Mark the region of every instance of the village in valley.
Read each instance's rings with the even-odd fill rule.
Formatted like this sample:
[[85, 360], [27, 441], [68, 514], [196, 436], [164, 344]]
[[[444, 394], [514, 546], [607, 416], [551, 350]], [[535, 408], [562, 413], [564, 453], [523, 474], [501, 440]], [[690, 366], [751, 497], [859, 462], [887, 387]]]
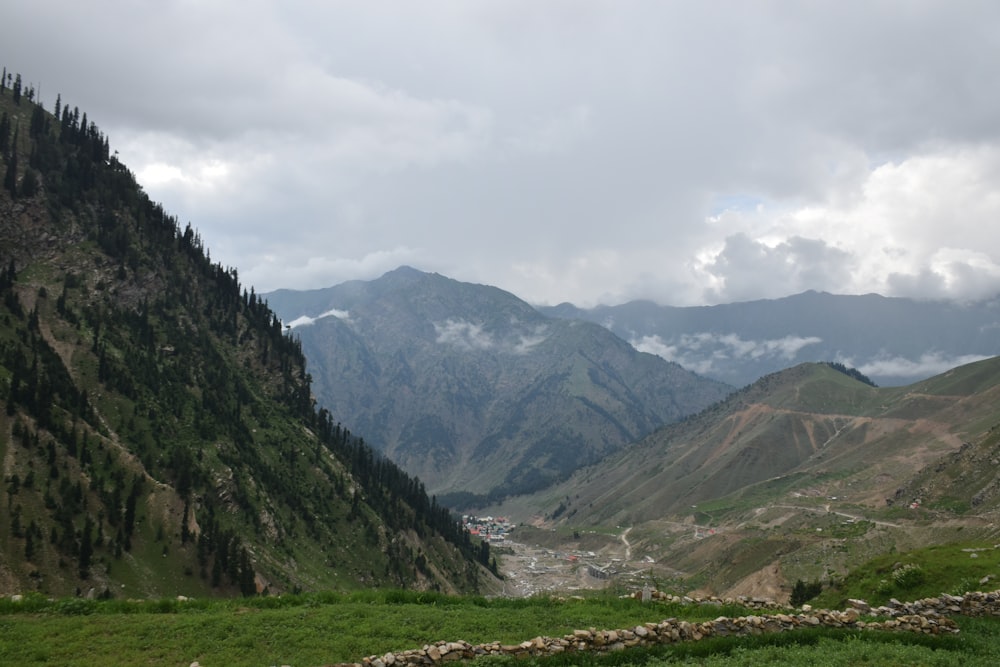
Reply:
[[613, 577], [629, 572], [641, 578], [641, 572], [654, 562], [647, 556], [638, 563], [628, 564], [629, 552], [627, 538], [615, 544], [622, 548], [603, 549], [601, 554], [585, 550], [562, 550], [535, 544], [525, 544], [510, 535], [517, 525], [502, 517], [462, 515], [464, 528], [473, 536], [489, 542], [494, 548], [504, 576], [504, 595], [519, 597], [545, 592], [605, 588]]
[[504, 543], [508, 534], [516, 526], [504, 517], [479, 517], [471, 515], [462, 515], [463, 526], [473, 537], [477, 537], [492, 544]]

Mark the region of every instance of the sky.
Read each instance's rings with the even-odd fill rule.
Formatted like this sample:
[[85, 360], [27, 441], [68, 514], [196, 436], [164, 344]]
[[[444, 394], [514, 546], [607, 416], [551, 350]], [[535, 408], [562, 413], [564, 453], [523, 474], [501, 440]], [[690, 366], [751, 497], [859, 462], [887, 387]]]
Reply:
[[619, 0], [423, 0], [419, 2], [263, 0], [34, 0], [7, 3], [0, 15], [0, 63], [23, 77], [50, 111], [58, 94], [96, 123], [151, 197], [199, 232], [214, 261], [237, 268], [241, 281], [259, 291], [328, 287], [352, 279], [372, 279], [401, 265], [503, 288], [534, 304], [615, 304], [643, 298], [667, 305], [698, 305], [781, 297], [811, 289], [839, 293], [973, 300], [1000, 294], [1000, 3], [990, 0], [673, 1]]

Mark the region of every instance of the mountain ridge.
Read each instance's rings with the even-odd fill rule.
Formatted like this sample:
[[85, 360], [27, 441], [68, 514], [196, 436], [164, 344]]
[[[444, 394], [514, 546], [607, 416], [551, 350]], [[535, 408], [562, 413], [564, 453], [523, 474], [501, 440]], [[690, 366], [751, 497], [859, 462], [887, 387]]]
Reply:
[[[582, 463], [624, 446], [659, 425], [695, 411], [729, 392], [725, 385], [699, 377], [653, 355], [638, 352], [599, 325], [550, 319], [514, 295], [493, 286], [475, 285], [405, 267], [371, 281], [354, 281], [310, 293], [274, 292], [264, 295], [286, 322], [294, 322], [314, 376], [318, 401], [352, 413], [378, 448], [452, 502], [470, 502], [532, 490], [561, 477]], [[327, 382], [329, 374], [352, 382]]]
[[539, 309], [554, 316], [591, 321], [604, 325], [642, 350], [656, 353], [704, 375], [741, 387], [767, 374], [804, 362], [837, 361], [858, 369], [879, 384], [904, 385], [965, 363], [1000, 354], [1000, 342], [990, 333], [1000, 327], [1000, 302], [997, 298], [967, 303], [887, 297], [878, 294], [840, 295], [812, 290], [785, 297], [707, 306], [674, 307], [644, 301], [582, 309], [567, 303]]
[[[661, 429], [629, 449], [631, 459], [619, 458], [614, 467], [633, 471], [606, 488], [606, 502], [581, 494], [581, 500], [598, 507], [602, 520], [612, 520], [614, 507], [624, 507], [630, 494], [623, 489], [637, 489], [639, 495], [654, 487], [659, 489], [649, 504], [659, 511], [679, 512], [694, 502], [721, 497], [747, 486], [800, 471], [818, 468], [871, 477], [880, 475], [888, 451], [907, 451], [908, 464], [892, 459], [899, 467], [885, 472], [895, 478], [918, 469], [917, 463], [956, 451], [966, 438], [983, 437], [985, 420], [1000, 419], [1000, 411], [992, 407], [987, 398], [1000, 392], [1000, 357], [971, 364], [901, 388], [874, 388], [821, 364], [807, 363], [767, 376], [694, 417]], [[966, 400], [976, 400], [981, 414], [966, 427], [950, 416], [956, 411], [969, 417]], [[640, 461], [644, 454], [656, 459], [654, 452], [671, 457], [670, 463], [657, 465], [658, 473]], [[669, 485], [657, 477], [663, 470], [677, 470]], [[613, 477], [613, 470], [601, 464], [600, 476], [606, 481]], [[878, 456], [864, 449], [877, 440], [881, 444]], [[882, 499], [880, 487], [871, 487], [876, 506]], [[586, 488], [588, 481], [577, 481], [577, 487]], [[743, 474], [726, 480], [726, 474]]]

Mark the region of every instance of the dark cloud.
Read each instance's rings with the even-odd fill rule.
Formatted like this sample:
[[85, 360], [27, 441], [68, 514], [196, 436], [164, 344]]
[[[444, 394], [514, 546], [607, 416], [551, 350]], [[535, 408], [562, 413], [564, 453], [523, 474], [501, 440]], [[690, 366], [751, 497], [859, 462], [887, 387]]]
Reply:
[[200, 229], [215, 258], [234, 266], [260, 289], [317, 287], [377, 275], [402, 263], [508, 289], [533, 301], [590, 303], [640, 297], [680, 304], [781, 295], [808, 288], [837, 292], [930, 293], [958, 298], [1000, 291], [1000, 239], [993, 230], [1000, 207], [1000, 75], [999, 4], [991, 2], [861, 1], [801, 3], [552, 2], [429, 0], [422, 3], [266, 1], [204, 3], [34, 0], [5, 6], [0, 60], [38, 86], [49, 109], [56, 95], [90, 113], [154, 197]]

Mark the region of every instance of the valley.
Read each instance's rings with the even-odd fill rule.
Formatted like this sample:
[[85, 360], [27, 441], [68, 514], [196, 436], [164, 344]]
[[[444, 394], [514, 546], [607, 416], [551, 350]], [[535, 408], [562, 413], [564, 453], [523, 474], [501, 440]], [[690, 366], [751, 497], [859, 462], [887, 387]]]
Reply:
[[574, 595], [582, 592], [608, 589], [623, 590], [628, 587], [642, 586], [656, 579], [681, 577], [685, 574], [649, 558], [633, 559], [631, 543], [627, 540], [631, 527], [606, 533], [592, 530], [577, 532], [567, 538], [554, 530], [528, 526], [516, 529], [500, 548], [496, 549], [504, 578], [502, 595], [513, 597], [527, 597], [540, 594], [561, 595]]
[[[236, 270], [213, 263], [198, 234], [148, 199], [97, 128], [1, 99], [4, 112], [35, 130], [13, 142], [13, 153], [36, 156], [30, 166], [11, 167], [14, 186], [0, 192], [0, 229], [6, 241], [0, 261], [0, 450], [7, 521], [0, 523], [0, 588], [58, 596], [263, 596], [324, 589], [393, 588], [520, 597], [623, 592], [646, 586], [694, 595], [759, 596], [787, 601], [796, 581], [814, 581], [832, 591], [861, 563], [936, 545], [1000, 538], [1000, 361], [981, 346], [959, 359], [979, 359], [912, 383], [880, 388], [862, 372], [837, 361], [792, 362], [785, 352], [816, 348], [822, 341], [800, 321], [811, 313], [846, 341], [864, 320], [884, 336], [898, 336], [879, 312], [893, 312], [913, 327], [949, 317], [972, 332], [995, 329], [993, 302], [949, 307], [867, 297], [859, 301], [811, 293], [786, 300], [680, 313], [636, 304], [617, 310], [538, 309], [508, 292], [402, 266], [379, 277], [306, 292], [279, 290], [264, 297], [242, 287]], [[650, 341], [672, 317], [717, 329], [706, 339], [694, 329], [671, 333], [725, 362], [710, 340], [753, 352], [752, 335], [772, 352], [724, 377], [754, 378], [739, 389], [658, 355]], [[512, 517], [517, 529], [485, 523], [466, 534], [458, 514]], [[736, 324], [739, 311], [758, 324], [733, 337], [717, 328]], [[823, 310], [844, 314], [842, 327], [818, 317]], [[44, 187], [21, 191], [16, 184], [25, 176]], [[619, 315], [619, 336], [599, 313]], [[836, 342], [826, 341], [828, 356], [841, 359]], [[481, 538], [504, 536], [488, 550]], [[756, 376], [783, 358], [787, 365]]]
[[[996, 494], [997, 431], [988, 426], [976, 437], [944, 427], [928, 413], [923, 424], [936, 424], [932, 429], [895, 419], [866, 430], [870, 438], [850, 444], [827, 440], [823, 459], [808, 458], [789, 472], [681, 507], [672, 497], [686, 492], [684, 486], [648, 485], [657, 490], [643, 505], [639, 476], [614, 477], [625, 464], [580, 472], [580, 480], [552, 489], [547, 496], [512, 499], [492, 510], [529, 521], [536, 532], [522, 542], [543, 547], [553, 554], [581, 552], [583, 545], [578, 538], [592, 531], [602, 536], [596, 547], [586, 547], [604, 559], [631, 557], [611, 581], [572, 581], [568, 575], [576, 571], [568, 562], [549, 563], [551, 579], [590, 588], [651, 581], [676, 592], [718, 596], [757, 595], [787, 601], [796, 580], [820, 581], [829, 586], [860, 565], [877, 556], [962, 540], [996, 541], [1000, 536], [1000, 516]], [[958, 402], [971, 425], [996, 419], [996, 405], [976, 392], [942, 402], [942, 409], [951, 413]], [[927, 387], [935, 397], [943, 395], [933, 387], [980, 375], [996, 361], [956, 370]], [[834, 466], [838, 459], [854, 461], [836, 449], [860, 447], [868, 451], [868, 467], [850, 463], [840, 471]], [[902, 427], [912, 457], [901, 457], [886, 444], [896, 440]], [[884, 405], [879, 397], [879, 410], [897, 411], [921, 392], [899, 392], [903, 404]], [[637, 466], [634, 475], [653, 474], [661, 480], [671, 469], [661, 464], [654, 468]], [[690, 433], [709, 433], [697, 421], [686, 426]], [[743, 428], [752, 433], [759, 427], [742, 420]], [[768, 415], [753, 402], [749, 413]], [[616, 511], [608, 513], [608, 502], [617, 502]], [[600, 499], [624, 497], [629, 503]], [[552, 508], [546, 513], [537, 513], [537, 506]], [[649, 506], [675, 508], [654, 512]], [[731, 444], [737, 448], [743, 438], [735, 438]], [[648, 451], [636, 460], [649, 460]], [[871, 452], [889, 456], [888, 462]], [[760, 443], [761, 434], [750, 436]]]
[[815, 504], [776, 503], [747, 510], [744, 514], [711, 526], [695, 524], [692, 516], [683, 521], [664, 518], [625, 528], [595, 529], [552, 527], [545, 522], [516, 527], [501, 546], [494, 547], [504, 580], [501, 596], [522, 597], [541, 594], [577, 595], [596, 590], [631, 592], [646, 586], [690, 596], [763, 597], [787, 604], [795, 580], [820, 580], [828, 584], [840, 579], [859, 563], [886, 553], [904, 554], [909, 550], [933, 544], [946, 544], [958, 540], [996, 540], [1000, 535], [1000, 514], [992, 513], [961, 518], [937, 515], [916, 508], [904, 510], [877, 510], [826, 498], [815, 498]]

